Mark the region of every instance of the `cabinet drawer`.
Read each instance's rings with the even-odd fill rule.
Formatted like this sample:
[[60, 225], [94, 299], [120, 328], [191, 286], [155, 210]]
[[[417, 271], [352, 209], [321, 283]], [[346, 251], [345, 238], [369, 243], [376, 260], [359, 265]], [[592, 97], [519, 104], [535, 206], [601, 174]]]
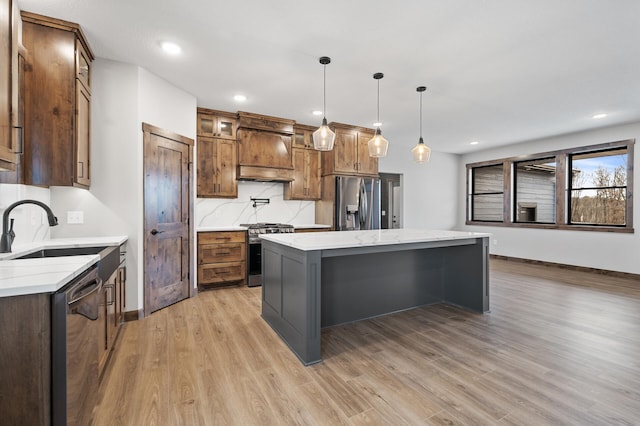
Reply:
[[244, 243], [246, 239], [246, 231], [218, 231], [214, 232], [198, 232], [198, 245], [205, 244], [234, 243]]
[[246, 276], [246, 266], [245, 262], [230, 262], [226, 263], [222, 263], [199, 265], [198, 268], [198, 280], [199, 284], [207, 284], [240, 281], [244, 280]]
[[246, 257], [246, 247], [244, 243], [233, 243], [229, 244], [198, 244], [198, 263], [201, 264], [225, 262], [234, 262], [245, 261]]

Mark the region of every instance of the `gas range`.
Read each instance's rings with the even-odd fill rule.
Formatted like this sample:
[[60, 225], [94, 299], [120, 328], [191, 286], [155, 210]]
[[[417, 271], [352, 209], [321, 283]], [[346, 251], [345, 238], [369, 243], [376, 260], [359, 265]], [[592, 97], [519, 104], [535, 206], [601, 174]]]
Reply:
[[253, 224], [241, 224], [240, 226], [247, 227], [248, 233], [249, 244], [253, 244], [260, 243], [260, 234], [292, 233], [294, 232], [294, 226], [289, 224], [271, 223], [255, 223]]

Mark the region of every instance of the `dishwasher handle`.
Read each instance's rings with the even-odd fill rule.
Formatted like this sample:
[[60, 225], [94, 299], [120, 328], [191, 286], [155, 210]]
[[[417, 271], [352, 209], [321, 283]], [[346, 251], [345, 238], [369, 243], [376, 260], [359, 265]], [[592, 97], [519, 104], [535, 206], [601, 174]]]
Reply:
[[85, 316], [84, 317], [93, 321], [97, 320], [99, 316], [99, 297], [98, 292], [102, 287], [102, 281], [97, 272], [97, 268], [93, 268], [90, 272], [83, 276], [67, 290], [67, 310], [68, 314]]

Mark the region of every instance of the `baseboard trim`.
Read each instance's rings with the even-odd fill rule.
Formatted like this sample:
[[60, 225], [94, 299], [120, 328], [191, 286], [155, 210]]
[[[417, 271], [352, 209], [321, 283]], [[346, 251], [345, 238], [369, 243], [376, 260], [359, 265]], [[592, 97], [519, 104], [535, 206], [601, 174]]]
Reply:
[[125, 311], [124, 316], [124, 322], [135, 321], [144, 318], [144, 314], [143, 310], [140, 310], [136, 311]]
[[621, 278], [626, 278], [640, 280], [640, 274], [637, 274], [594, 268], [572, 265], [536, 260], [499, 255], [491, 254], [489, 258], [535, 265], [539, 265], [553, 267], [597, 274]]

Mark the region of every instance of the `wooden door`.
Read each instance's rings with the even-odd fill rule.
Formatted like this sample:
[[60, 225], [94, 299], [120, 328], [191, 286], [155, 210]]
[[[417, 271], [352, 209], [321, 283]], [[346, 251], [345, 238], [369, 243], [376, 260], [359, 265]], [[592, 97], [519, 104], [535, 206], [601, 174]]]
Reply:
[[192, 204], [190, 195], [192, 184], [189, 169], [191, 160], [193, 140], [143, 123], [144, 141], [144, 311], [146, 315], [189, 297], [192, 289], [189, 274], [192, 230], [190, 223]]
[[372, 137], [373, 139], [374, 134], [359, 132], [358, 135], [358, 173], [366, 175], [378, 175], [378, 159], [369, 155], [368, 142]]
[[334, 148], [335, 167], [334, 168], [336, 173], [353, 173], [357, 171], [357, 156], [358, 150], [357, 146], [358, 142], [356, 132], [348, 130], [336, 129], [336, 140]]

